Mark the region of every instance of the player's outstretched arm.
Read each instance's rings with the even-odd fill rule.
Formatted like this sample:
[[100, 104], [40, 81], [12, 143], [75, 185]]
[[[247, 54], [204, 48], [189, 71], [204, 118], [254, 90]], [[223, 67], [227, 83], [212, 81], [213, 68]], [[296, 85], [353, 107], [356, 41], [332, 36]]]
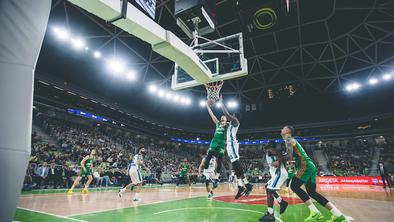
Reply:
[[213, 124], [217, 124], [219, 121], [212, 111], [209, 105], [207, 105], [208, 112], [211, 117], [213, 122], [215, 123]]
[[223, 98], [221, 94], [219, 102], [220, 100], [221, 106], [221, 110], [222, 108], [223, 113], [227, 118], [228, 119], [229, 119], [234, 126], [238, 126], [239, 125], [239, 121], [235, 116], [230, 114], [227, 109], [223, 101]]

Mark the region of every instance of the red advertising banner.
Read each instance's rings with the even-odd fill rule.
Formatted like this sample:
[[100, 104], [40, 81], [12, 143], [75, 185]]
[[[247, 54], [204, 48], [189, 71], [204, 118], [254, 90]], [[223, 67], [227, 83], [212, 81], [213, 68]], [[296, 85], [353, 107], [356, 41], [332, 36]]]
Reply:
[[317, 184], [345, 184], [364, 185], [383, 185], [383, 182], [379, 176], [344, 176], [346, 177], [338, 176], [318, 176], [317, 179]]

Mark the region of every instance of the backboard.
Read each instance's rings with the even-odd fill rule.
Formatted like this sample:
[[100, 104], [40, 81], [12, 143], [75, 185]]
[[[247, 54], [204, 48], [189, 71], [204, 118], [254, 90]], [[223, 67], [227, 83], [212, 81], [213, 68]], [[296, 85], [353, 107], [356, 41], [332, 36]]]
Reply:
[[202, 65], [211, 72], [211, 80], [203, 82], [193, 79], [186, 71], [176, 64], [173, 77], [172, 78], [172, 89], [176, 90], [188, 88], [211, 82], [236, 78], [247, 75], [248, 73], [247, 61], [244, 57], [243, 38], [242, 33], [238, 33], [233, 35], [218, 39], [212, 40], [199, 36], [194, 39], [190, 46], [197, 55]]

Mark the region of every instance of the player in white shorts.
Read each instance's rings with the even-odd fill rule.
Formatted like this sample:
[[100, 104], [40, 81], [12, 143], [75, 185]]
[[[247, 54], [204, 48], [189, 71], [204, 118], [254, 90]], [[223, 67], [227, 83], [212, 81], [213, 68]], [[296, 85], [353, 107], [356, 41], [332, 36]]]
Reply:
[[[134, 188], [134, 186], [138, 186], [142, 185], [143, 179], [140, 170], [141, 170], [141, 166], [145, 166], [144, 167], [147, 171], [148, 169], [145, 164], [143, 159], [146, 152], [144, 147], [140, 148], [138, 154], [134, 155], [134, 157], [129, 161], [128, 166], [128, 173], [130, 177], [131, 183], [130, 183], [121, 189], [119, 191], [119, 197], [121, 198], [123, 193], [130, 187]], [[136, 201], [140, 200], [137, 198], [137, 191], [132, 201]]]
[[280, 214], [284, 213], [288, 205], [288, 203], [281, 198], [277, 191], [279, 191], [288, 178], [288, 174], [284, 163], [283, 156], [282, 152], [278, 149], [276, 144], [274, 141], [270, 141], [264, 148], [266, 152], [266, 160], [268, 164], [269, 168], [269, 172], [272, 178], [267, 182], [266, 186], [267, 196], [267, 203], [268, 209], [266, 215], [260, 218], [260, 221], [275, 221], [273, 206], [274, 204], [274, 198], [279, 203], [280, 207]]
[[221, 95], [220, 99], [221, 107], [224, 114], [230, 121], [227, 128], [226, 139], [226, 150], [236, 176], [237, 177], [238, 191], [235, 197], [237, 199], [244, 195], [246, 196], [250, 194], [253, 188], [253, 185], [249, 183], [249, 182], [245, 176], [241, 165], [239, 159], [240, 158], [239, 153], [239, 144], [237, 138], [237, 133], [240, 123], [238, 119], [235, 114], [231, 115], [226, 108]]
[[[219, 178], [217, 178], [217, 174], [215, 173], [217, 164], [216, 159], [215, 157], [212, 157], [209, 163], [209, 165], [207, 169], [204, 168], [205, 161], [205, 157], [204, 157], [201, 162], [199, 168], [199, 176], [201, 176], [201, 172], [203, 169], [203, 174], [205, 177], [206, 191], [207, 189], [208, 195], [208, 200], [212, 200], [213, 198], [213, 191], [216, 187], [217, 189], [217, 183], [214, 182]], [[211, 188], [208, 184], [213, 183], [213, 185]]]

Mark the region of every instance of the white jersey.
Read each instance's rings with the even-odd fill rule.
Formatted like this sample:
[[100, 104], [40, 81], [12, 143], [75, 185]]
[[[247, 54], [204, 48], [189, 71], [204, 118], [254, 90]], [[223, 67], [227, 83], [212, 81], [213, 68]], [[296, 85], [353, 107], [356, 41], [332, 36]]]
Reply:
[[215, 174], [217, 164], [216, 159], [215, 157], [212, 157], [209, 163], [209, 164], [208, 168], [203, 170], [203, 174], [207, 180], [210, 180], [217, 179], [216, 172]]
[[232, 163], [238, 160], [239, 160], [239, 144], [236, 136], [238, 131], [239, 125], [235, 126], [230, 122], [228, 126], [226, 136], [227, 136], [226, 141], [227, 146], [226, 147], [227, 153], [230, 159], [231, 164]]
[[272, 163], [278, 159], [277, 156], [273, 155], [268, 155], [268, 153], [266, 153], [266, 160], [268, 164], [269, 168], [269, 171], [271, 178], [267, 183], [267, 188], [273, 190], [279, 190], [283, 183], [287, 180], [288, 176], [287, 170], [286, 169], [283, 163], [282, 163], [280, 167], [276, 167], [272, 166]]
[[216, 160], [216, 158], [214, 157], [212, 157], [209, 163], [209, 165], [207, 169], [203, 169], [205, 170], [202, 172], [207, 173], [215, 172], [217, 163]]
[[226, 132], [227, 139], [226, 137], [227, 144], [232, 143], [238, 143], [237, 136], [237, 132], [240, 124], [239, 124], [236, 126], [235, 126], [230, 122], [227, 128], [227, 134]]
[[139, 154], [136, 154], [133, 158], [133, 162], [138, 169], [142, 168], [141, 167], [141, 165], [143, 161], [143, 156]]

